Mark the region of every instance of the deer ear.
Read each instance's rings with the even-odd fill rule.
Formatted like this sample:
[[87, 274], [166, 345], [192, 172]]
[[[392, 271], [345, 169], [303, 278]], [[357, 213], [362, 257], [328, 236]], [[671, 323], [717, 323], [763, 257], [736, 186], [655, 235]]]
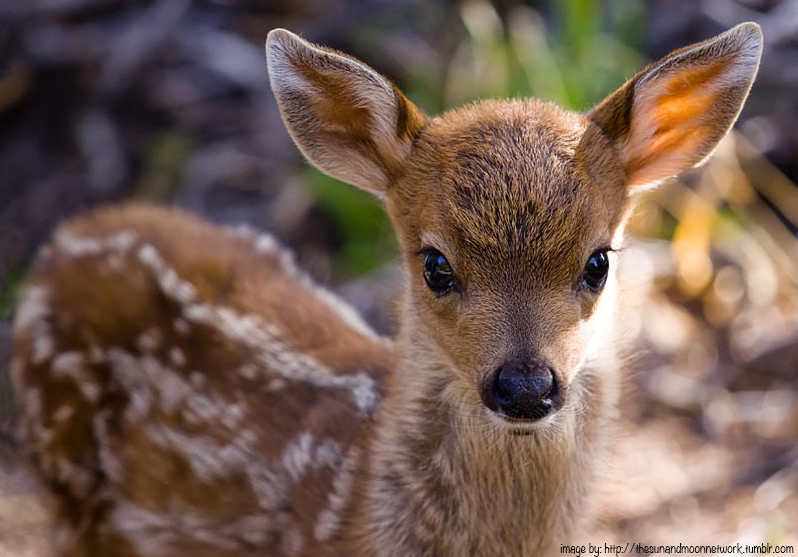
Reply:
[[595, 108], [589, 116], [617, 148], [627, 176], [630, 191], [642, 189], [686, 170], [704, 161], [731, 127], [739, 114], [756, 75], [761, 55], [763, 38], [760, 28], [756, 23], [743, 23], [716, 37], [675, 51], [640, 72]]
[[270, 80], [284, 122], [295, 143], [311, 163], [329, 175], [381, 196], [385, 194], [392, 179], [410, 152], [414, 138], [425, 123], [425, 117], [391, 82], [363, 63], [338, 52], [311, 44], [285, 29], [276, 29], [269, 32], [266, 48]]

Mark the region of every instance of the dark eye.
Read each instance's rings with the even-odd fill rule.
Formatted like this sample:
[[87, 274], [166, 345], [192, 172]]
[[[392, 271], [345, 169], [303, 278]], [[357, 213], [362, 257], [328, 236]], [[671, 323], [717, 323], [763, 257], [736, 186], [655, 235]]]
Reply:
[[432, 249], [425, 252], [424, 267], [424, 277], [428, 286], [435, 294], [440, 296], [446, 294], [455, 287], [455, 278], [451, 267], [446, 257], [437, 250]]
[[604, 248], [595, 251], [589, 258], [586, 264], [583, 272], [582, 283], [589, 289], [596, 292], [600, 291], [603, 287], [606, 281], [607, 274], [609, 269], [608, 248]]

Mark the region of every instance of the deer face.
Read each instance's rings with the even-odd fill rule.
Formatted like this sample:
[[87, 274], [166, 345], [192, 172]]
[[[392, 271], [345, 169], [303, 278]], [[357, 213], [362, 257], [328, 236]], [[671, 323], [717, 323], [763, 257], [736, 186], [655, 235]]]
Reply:
[[754, 79], [761, 50], [761, 33], [755, 24], [743, 24], [713, 39], [676, 51], [638, 74], [587, 115], [573, 114], [539, 101], [480, 102], [429, 120], [388, 81], [359, 61], [308, 43], [283, 30], [272, 31], [267, 44], [271, 81], [285, 122], [301, 151], [322, 171], [373, 192], [385, 200], [410, 274], [403, 326], [412, 328], [415, 341], [467, 396], [481, 400], [489, 418], [512, 425], [534, 424], [568, 406], [570, 389], [588, 359], [602, 350], [602, 333], [611, 327], [617, 249], [632, 194], [704, 161], [734, 122]]
[[[472, 386], [491, 413], [511, 423], [546, 418], [564, 405], [570, 385], [586, 358], [597, 328], [608, 328], [613, 298], [616, 236], [625, 202], [623, 170], [612, 158], [597, 174], [590, 167], [591, 160], [582, 142], [590, 123], [582, 117], [536, 101], [484, 102], [435, 118], [420, 132], [405, 171], [388, 194], [388, 208], [401, 241], [411, 278], [411, 312], [459, 379]], [[596, 180], [604, 180], [606, 187], [596, 188]]]

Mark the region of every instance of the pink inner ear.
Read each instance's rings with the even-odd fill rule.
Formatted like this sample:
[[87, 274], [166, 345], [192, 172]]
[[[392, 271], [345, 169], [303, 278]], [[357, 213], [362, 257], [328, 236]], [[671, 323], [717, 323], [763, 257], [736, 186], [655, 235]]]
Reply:
[[724, 70], [729, 67], [729, 60], [722, 60], [712, 65], [678, 71], [671, 75], [642, 84], [634, 103], [632, 118], [632, 126], [625, 148], [627, 170], [631, 187], [652, 184], [686, 170], [703, 160], [711, 149], [724, 124], [716, 120], [717, 104], [724, 88]]
[[636, 186], [653, 185], [662, 180], [680, 173], [700, 162], [704, 158], [709, 136], [706, 130], [699, 128], [690, 129], [678, 128], [657, 133], [652, 139], [648, 148], [629, 161], [629, 186]]

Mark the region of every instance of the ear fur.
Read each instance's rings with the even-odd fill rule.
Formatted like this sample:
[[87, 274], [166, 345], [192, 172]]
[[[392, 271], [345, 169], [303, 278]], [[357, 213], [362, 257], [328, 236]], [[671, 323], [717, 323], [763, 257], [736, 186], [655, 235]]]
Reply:
[[399, 169], [412, 148], [413, 140], [426, 121], [425, 116], [388, 80], [362, 62], [341, 53], [309, 43], [287, 30], [276, 29], [269, 32], [266, 48], [270, 79], [285, 125], [298, 147], [311, 163], [329, 175], [381, 196], [385, 194], [393, 176]]
[[589, 116], [616, 147], [627, 176], [629, 191], [644, 189], [703, 162], [711, 153], [736, 120], [755, 78], [761, 56], [763, 39], [760, 27], [754, 23], [743, 23], [716, 37], [675, 51], [645, 68], [595, 108]]

